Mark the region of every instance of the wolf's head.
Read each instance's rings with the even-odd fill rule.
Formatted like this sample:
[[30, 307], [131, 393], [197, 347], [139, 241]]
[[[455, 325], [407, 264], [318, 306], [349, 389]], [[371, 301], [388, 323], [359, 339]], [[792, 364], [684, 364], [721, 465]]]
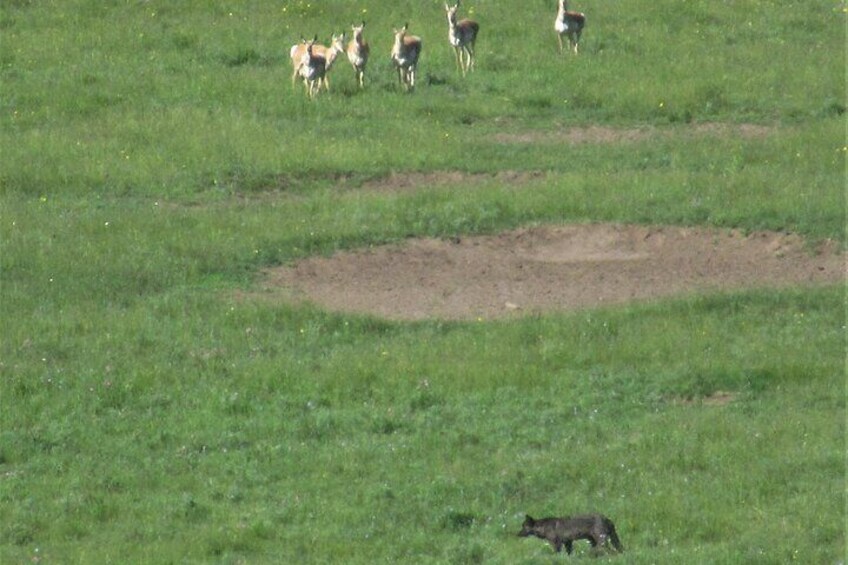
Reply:
[[522, 529], [516, 534], [520, 537], [526, 537], [531, 536], [536, 534], [536, 522], [531, 516], [527, 515], [522, 525]]

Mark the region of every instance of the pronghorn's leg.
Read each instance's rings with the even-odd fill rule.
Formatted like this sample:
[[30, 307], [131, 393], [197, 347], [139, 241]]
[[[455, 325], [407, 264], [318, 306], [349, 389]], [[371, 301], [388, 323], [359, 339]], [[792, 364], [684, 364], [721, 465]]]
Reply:
[[462, 55], [462, 47], [458, 45], [454, 46], [455, 53], [455, 57], [457, 69], [464, 74], [464, 67]]
[[559, 52], [562, 53], [563, 51], [563, 44], [562, 35], [558, 33], [557, 36], [559, 48]]
[[294, 71], [291, 78], [292, 86], [294, 88], [296, 84], [296, 80], [300, 72], [300, 70], [302, 66], [302, 63], [301, 65], [295, 66]]
[[469, 42], [465, 48], [467, 57], [466, 66], [466, 71], [473, 70], [474, 66], [474, 42]]

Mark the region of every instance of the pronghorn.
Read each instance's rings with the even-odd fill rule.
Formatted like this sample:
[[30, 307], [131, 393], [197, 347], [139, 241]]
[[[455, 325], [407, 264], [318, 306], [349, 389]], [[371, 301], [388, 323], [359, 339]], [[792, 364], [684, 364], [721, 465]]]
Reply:
[[352, 25], [353, 37], [347, 47], [347, 57], [354, 69], [360, 88], [364, 88], [364, 73], [370, 52], [370, 48], [367, 42], [363, 38], [363, 30], [365, 23], [364, 20], [360, 26]]
[[318, 54], [323, 55], [326, 61], [325, 74], [322, 81], [324, 87], [326, 91], [329, 91], [329, 87], [328, 74], [336, 59], [339, 55], [345, 52], [345, 46], [344, 44], [345, 36], [344, 32], [338, 36], [333, 33], [329, 47], [319, 46]]
[[457, 22], [457, 13], [461, 0], [457, 0], [456, 5], [450, 7], [446, 2], [445, 6], [449, 27], [449, 41], [455, 50], [457, 66], [464, 76], [474, 65], [474, 50], [476, 39], [479, 29], [479, 24], [475, 21], [468, 19], [463, 19]]
[[414, 89], [415, 81], [415, 75], [417, 64], [422, 48], [422, 42], [420, 37], [407, 35], [408, 22], [401, 30], [394, 29], [394, 42], [391, 54], [392, 61], [397, 70], [400, 84], [408, 90]]
[[294, 88], [296, 81], [300, 75], [300, 66], [306, 52], [306, 45], [307, 43], [305, 39], [301, 38], [301, 41], [292, 46], [290, 50], [290, 58], [293, 71], [291, 79], [292, 84], [292, 88]]
[[[344, 43], [345, 35], [343, 32], [339, 37], [333, 33], [330, 44], [328, 47], [315, 43], [313, 47], [313, 54], [325, 58], [325, 64], [324, 77], [320, 80], [326, 90], [329, 91], [329, 83], [326, 75], [330, 70], [337, 56], [344, 51]], [[301, 42], [291, 47], [290, 56], [293, 68], [292, 81], [293, 87], [297, 78], [300, 74], [299, 69], [301, 62], [306, 51], [305, 42]]]
[[566, 0], [558, 0], [558, 11], [555, 22], [555, 28], [558, 40], [560, 54], [563, 50], [563, 35], [567, 35], [571, 49], [576, 53], [578, 52], [578, 45], [582, 31], [585, 25], [586, 18], [583, 13], [571, 11], [568, 10]]
[[320, 89], [321, 81], [325, 78], [326, 66], [326, 57], [316, 54], [314, 47], [317, 40], [317, 36], [311, 41], [302, 40], [301, 44], [304, 50], [300, 60], [296, 68], [297, 73], [304, 79], [304, 83], [308, 97], [312, 99]]

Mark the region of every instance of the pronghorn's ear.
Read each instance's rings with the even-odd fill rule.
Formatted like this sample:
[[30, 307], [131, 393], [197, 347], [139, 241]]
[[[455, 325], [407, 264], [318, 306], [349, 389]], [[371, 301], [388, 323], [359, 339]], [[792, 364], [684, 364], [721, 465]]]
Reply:
[[365, 20], [363, 20], [361, 25], [364, 27], [366, 24]]

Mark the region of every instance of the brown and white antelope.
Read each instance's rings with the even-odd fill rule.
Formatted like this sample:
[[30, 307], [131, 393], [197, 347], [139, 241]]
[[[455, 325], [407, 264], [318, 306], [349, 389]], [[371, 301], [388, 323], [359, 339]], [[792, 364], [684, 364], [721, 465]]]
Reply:
[[[327, 75], [339, 54], [344, 53], [344, 44], [345, 34], [337, 35], [333, 34], [329, 47], [316, 43], [313, 46], [313, 54], [324, 58], [325, 62], [324, 74], [318, 86], [323, 85], [324, 89], [329, 91], [329, 83]], [[300, 74], [299, 69], [301, 62], [306, 51], [305, 42], [301, 42], [293, 46], [290, 51], [290, 56], [293, 68], [292, 81], [293, 87], [297, 78]]]
[[407, 34], [408, 26], [408, 22], [401, 30], [394, 29], [394, 42], [391, 54], [392, 61], [397, 70], [399, 81], [402, 87], [409, 91], [414, 89], [415, 81], [415, 75], [419, 57], [422, 49], [422, 41], [420, 37]]
[[364, 73], [370, 52], [370, 48], [368, 44], [363, 38], [363, 30], [366, 23], [363, 21], [360, 26], [352, 25], [353, 36], [347, 47], [347, 57], [354, 69], [359, 87], [364, 89]]
[[300, 67], [307, 49], [306, 47], [307, 41], [302, 38], [301, 41], [292, 46], [290, 50], [290, 58], [293, 71], [291, 76], [292, 88], [294, 88], [296, 81], [300, 76]]
[[452, 7], [446, 3], [445, 8], [447, 16], [449, 28], [449, 41], [455, 50], [457, 66], [464, 76], [469, 70], [473, 69], [475, 54], [474, 49], [477, 36], [479, 29], [479, 24], [475, 21], [468, 19], [464, 19], [457, 21], [457, 12], [460, 5], [460, 0], [457, 0], [456, 4]]
[[[303, 78], [307, 94], [310, 99], [314, 98], [320, 89], [321, 81], [324, 80], [326, 71], [326, 59], [324, 56], [317, 54], [315, 49], [317, 37], [310, 41], [302, 40], [303, 51], [300, 59], [296, 67], [297, 74]], [[294, 57], [294, 49], [292, 52]]]
[[563, 50], [563, 35], [567, 36], [571, 49], [576, 55], [578, 52], [578, 44], [580, 40], [581, 34], [586, 22], [586, 16], [582, 13], [568, 10], [566, 0], [558, 0], [558, 11], [555, 22], [555, 28], [557, 35], [560, 54]]

